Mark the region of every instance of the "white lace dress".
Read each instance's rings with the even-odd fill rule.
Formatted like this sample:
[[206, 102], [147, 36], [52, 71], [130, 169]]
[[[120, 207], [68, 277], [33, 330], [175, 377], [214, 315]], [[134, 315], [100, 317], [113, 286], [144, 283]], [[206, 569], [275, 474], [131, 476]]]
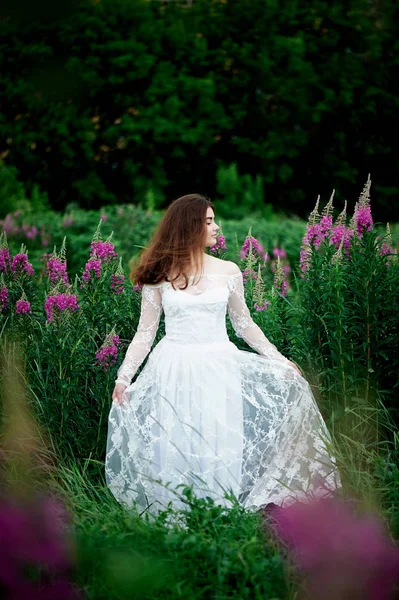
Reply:
[[[105, 471], [107, 484], [117, 500], [128, 507], [134, 505], [156, 511], [172, 502], [175, 507], [181, 506], [179, 495], [182, 486], [193, 485], [197, 496], [210, 496], [218, 503], [229, 505], [224, 493], [231, 491], [247, 508], [256, 509], [270, 502], [285, 505], [309, 495], [320, 497], [336, 490], [340, 482], [334, 459], [327, 450], [330, 437], [308, 384], [268, 340], [252, 319], [245, 302], [242, 274], [237, 265], [234, 274], [203, 275], [198, 283], [189, 285], [186, 290], [174, 290], [169, 282], [143, 286], [141, 313], [138, 328], [119, 370], [117, 381], [127, 385], [121, 406], [113, 402], [109, 417]], [[132, 384], [132, 378], [150, 350], [156, 334], [162, 310], [165, 315], [165, 335], [153, 349], [144, 368]], [[228, 338], [226, 327], [226, 309], [236, 334], [258, 353], [240, 350]]]

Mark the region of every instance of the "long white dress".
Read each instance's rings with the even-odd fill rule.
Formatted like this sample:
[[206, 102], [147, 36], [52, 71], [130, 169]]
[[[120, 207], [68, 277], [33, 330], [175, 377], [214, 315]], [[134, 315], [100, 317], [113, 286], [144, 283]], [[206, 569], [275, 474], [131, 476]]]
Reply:
[[[181, 507], [180, 493], [183, 486], [192, 485], [197, 496], [210, 496], [219, 504], [230, 505], [224, 494], [231, 491], [246, 508], [256, 509], [272, 502], [284, 506], [298, 499], [331, 495], [341, 484], [333, 456], [328, 451], [330, 436], [308, 384], [268, 340], [252, 319], [245, 301], [242, 273], [236, 264], [233, 274], [204, 274], [195, 285], [191, 276], [187, 290], [174, 289], [169, 282], [143, 286], [141, 312], [137, 331], [127, 351], [116, 381], [127, 385], [121, 406], [113, 402], [109, 416], [105, 470], [107, 485], [120, 503], [128, 507], [135, 505], [156, 512], [171, 502], [175, 508]], [[226, 328], [226, 308], [234, 329], [257, 353], [240, 350], [229, 340]], [[132, 378], [150, 350], [156, 334], [162, 310], [165, 315], [165, 335], [153, 349], [144, 368], [132, 384]]]

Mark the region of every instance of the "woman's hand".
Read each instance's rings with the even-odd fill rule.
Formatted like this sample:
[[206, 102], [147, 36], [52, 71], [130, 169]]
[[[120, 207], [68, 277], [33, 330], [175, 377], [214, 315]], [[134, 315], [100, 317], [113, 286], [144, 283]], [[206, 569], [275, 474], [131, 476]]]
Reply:
[[123, 404], [122, 403], [122, 397], [125, 390], [127, 386], [121, 383], [117, 383], [119, 384], [116, 384], [112, 395], [112, 401], [116, 400], [119, 405]]
[[301, 371], [297, 365], [293, 361], [289, 361], [289, 363], [299, 374], [300, 375], [303, 377], [303, 375]]

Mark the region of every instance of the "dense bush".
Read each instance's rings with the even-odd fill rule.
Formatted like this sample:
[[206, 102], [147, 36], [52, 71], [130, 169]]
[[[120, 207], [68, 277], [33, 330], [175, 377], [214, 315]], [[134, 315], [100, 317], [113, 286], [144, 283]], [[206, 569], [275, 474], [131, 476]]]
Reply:
[[[194, 3], [124, 0], [62, 4], [50, 10], [45, 2], [35, 6], [35, 12], [21, 0], [4, 8], [0, 36], [1, 100], [0, 123], [0, 159], [17, 169], [30, 194], [35, 184], [48, 194], [52, 207], [63, 210], [68, 202], [77, 201], [82, 207], [93, 208], [112, 203], [143, 203], [147, 197], [159, 208], [170, 198], [195, 190], [225, 199], [228, 210], [253, 210], [254, 204], [264, 202], [305, 216], [309, 196], [328, 193], [334, 182], [344, 197], [350, 197], [370, 171], [376, 184], [375, 215], [391, 220], [396, 212], [398, 187], [393, 175], [397, 172], [396, 137], [397, 106], [396, 81], [399, 54], [393, 51], [398, 37], [398, 4], [390, 0], [370, 3], [366, 0], [329, 3], [313, 0], [305, 5], [272, 3], [262, 0], [231, 2], [198, 0]], [[238, 183], [232, 195], [231, 181]]]

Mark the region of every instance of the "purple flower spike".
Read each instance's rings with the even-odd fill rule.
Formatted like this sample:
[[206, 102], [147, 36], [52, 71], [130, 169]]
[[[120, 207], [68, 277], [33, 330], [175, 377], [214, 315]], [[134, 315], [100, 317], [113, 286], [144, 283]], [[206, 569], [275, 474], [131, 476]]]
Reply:
[[9, 297], [8, 290], [6, 286], [2, 286], [0, 289], [0, 312], [2, 312], [6, 310], [8, 306], [9, 301]]
[[369, 205], [358, 208], [355, 214], [356, 227], [358, 236], [361, 237], [364, 231], [370, 231], [373, 225], [373, 221], [371, 213], [371, 209]]
[[262, 259], [265, 258], [265, 251], [263, 247], [257, 239], [253, 237], [248, 236], [245, 240], [240, 252], [240, 258], [242, 259], [246, 258], [247, 255], [250, 250], [250, 248], [258, 254]]
[[124, 286], [124, 282], [125, 278], [123, 274], [113, 274], [111, 277], [111, 289], [117, 294], [121, 294], [119, 293], [123, 292]]
[[114, 245], [110, 242], [96, 241], [92, 241], [91, 245], [91, 249], [90, 256], [104, 261], [106, 263], [110, 262], [112, 259], [116, 259], [118, 256], [114, 249]]
[[0, 248], [0, 272], [2, 272], [6, 273], [10, 266], [10, 256], [9, 251], [7, 247], [2, 247], [4, 248]]
[[15, 309], [16, 314], [32, 314], [31, 306], [29, 301], [22, 299], [21, 299], [16, 302], [16, 311]]
[[48, 322], [52, 322], [54, 317], [54, 310], [61, 312], [68, 310], [75, 311], [79, 309], [80, 307], [77, 302], [76, 295], [58, 294], [54, 295], [49, 295], [46, 300], [44, 306], [46, 313]]
[[242, 270], [243, 280], [244, 285], [251, 278], [256, 281], [257, 279], [257, 275], [255, 271], [250, 269], [245, 269], [243, 272]]
[[97, 278], [100, 278], [101, 274], [101, 261], [100, 259], [90, 258], [88, 262], [87, 262], [85, 266], [85, 270], [83, 273], [82, 277], [84, 282], [87, 283], [91, 278], [91, 272], [95, 272], [94, 273]]
[[260, 311], [268, 310], [267, 309], [271, 304], [270, 302], [266, 300], [263, 304], [259, 305], [256, 302], [254, 305], [255, 310], [259, 312]]
[[33, 275], [34, 271], [32, 265], [28, 261], [28, 257], [26, 253], [20, 253], [15, 255], [12, 260], [10, 269], [12, 273], [16, 276], [25, 273], [29, 275]]
[[210, 251], [212, 254], [216, 254], [218, 252], [223, 251], [227, 251], [228, 249], [226, 243], [225, 237], [222, 235], [218, 235], [216, 239], [216, 243], [214, 245], [210, 246]]
[[68, 275], [66, 271], [66, 263], [61, 261], [58, 257], [50, 257], [47, 263], [46, 273], [50, 281], [54, 283], [61, 280], [65, 283], [68, 283]]
[[120, 343], [120, 338], [116, 335], [112, 333], [107, 335], [103, 344], [99, 351], [96, 354], [96, 361], [99, 366], [102, 366], [105, 371], [108, 371], [110, 367], [116, 363], [118, 352], [118, 347]]

